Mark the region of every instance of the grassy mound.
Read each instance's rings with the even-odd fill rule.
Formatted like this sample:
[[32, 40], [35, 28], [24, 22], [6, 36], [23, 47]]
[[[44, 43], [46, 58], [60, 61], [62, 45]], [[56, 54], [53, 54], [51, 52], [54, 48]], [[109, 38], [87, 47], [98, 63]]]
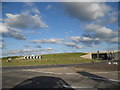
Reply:
[[85, 63], [100, 62], [96, 60], [85, 59], [80, 57], [81, 56], [87, 54], [85, 53], [61, 53], [57, 54], [53, 54], [41, 55], [42, 57], [42, 59], [20, 59], [21, 57], [20, 56], [18, 57], [15, 56], [10, 58], [12, 58], [12, 61], [11, 62], [7, 62], [7, 59], [11, 57], [9, 57], [3, 58], [2, 61], [2, 65], [5, 66], [21, 66], [25, 65], [23, 66], [30, 65], [50, 65], [65, 64], [70, 64], [81, 63]]

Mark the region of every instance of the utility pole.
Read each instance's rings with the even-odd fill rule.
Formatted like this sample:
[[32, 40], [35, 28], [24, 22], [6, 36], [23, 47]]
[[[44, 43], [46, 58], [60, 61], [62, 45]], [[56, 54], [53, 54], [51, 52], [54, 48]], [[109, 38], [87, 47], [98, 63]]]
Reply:
[[99, 51], [97, 51], [97, 58], [99, 61]]

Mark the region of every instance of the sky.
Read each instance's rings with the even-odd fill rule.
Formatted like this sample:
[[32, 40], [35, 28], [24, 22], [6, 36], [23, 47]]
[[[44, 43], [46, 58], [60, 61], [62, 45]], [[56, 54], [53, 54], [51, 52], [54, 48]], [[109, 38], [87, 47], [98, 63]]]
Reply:
[[60, 53], [81, 52], [103, 51], [116, 50], [118, 50], [118, 32], [119, 28], [118, 23], [118, 3], [116, 2], [3, 2], [1, 3], [2, 7], [2, 17], [0, 17], [0, 31], [1, 35], [0, 42], [1, 42], [0, 47], [2, 51], [2, 57], [7, 56], [26, 55], [40, 55], [45, 54]]

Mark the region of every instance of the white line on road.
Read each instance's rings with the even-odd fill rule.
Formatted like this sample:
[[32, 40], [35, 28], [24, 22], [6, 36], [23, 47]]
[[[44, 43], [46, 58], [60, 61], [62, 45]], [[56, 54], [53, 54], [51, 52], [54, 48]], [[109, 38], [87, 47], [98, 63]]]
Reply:
[[106, 72], [89, 72], [92, 73], [117, 73], [117, 75], [120, 71], [110, 71]]
[[74, 86], [62, 85], [63, 87], [68, 88], [88, 88], [90, 87], [86, 87]]
[[[27, 71], [38, 72], [42, 73], [49, 74], [62, 75], [74, 75], [72, 74], [77, 75], [79, 74], [77, 73], [62, 73], [50, 72], [40, 71], [29, 69], [25, 70], [21, 70], [23, 71]], [[107, 81], [107, 80], [111, 81], [120, 82], [120, 80], [111, 79], [107, 79], [94, 77], [88, 77], [84, 76], [84, 78], [89, 78], [94, 79], [103, 80]], [[109, 73], [107, 72], [100, 72], [103, 73]], [[95, 73], [101, 73], [99, 72], [94, 72]], [[92, 72], [92, 73], [93, 73], [93, 72]]]
[[32, 70], [28, 69], [30, 70], [21, 70], [23, 71], [27, 71], [38, 72], [42, 73], [51, 74], [63, 75], [68, 74], [66, 75], [76, 74], [78, 73], [61, 73], [49, 72], [42, 71]]
[[120, 80], [111, 79], [107, 79], [94, 77], [86, 77], [84, 78], [96, 79], [100, 80], [111, 81], [120, 82]]
[[[40, 71], [29, 69], [25, 70], [21, 70], [24, 71], [29, 71], [38, 72], [51, 74], [78, 74], [76, 73], [60, 73], [50, 72]], [[109, 72], [89, 72], [92, 73], [102, 73], [100, 74], [105, 73], [112, 73], [116, 74], [114, 73], [118, 74], [120, 71], [111, 71]]]

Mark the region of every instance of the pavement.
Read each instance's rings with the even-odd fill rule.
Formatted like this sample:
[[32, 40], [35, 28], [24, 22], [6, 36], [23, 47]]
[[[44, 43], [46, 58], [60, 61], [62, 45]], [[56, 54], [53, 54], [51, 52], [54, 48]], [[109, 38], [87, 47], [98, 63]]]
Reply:
[[[67, 88], [71, 88], [75, 90], [94, 90], [98, 90], [106, 88], [111, 88], [111, 90], [117, 90], [118, 87], [119, 89], [119, 79], [118, 75], [120, 72], [118, 68], [119, 68], [119, 65], [110, 65], [106, 62], [102, 63], [86, 64], [81, 64], [63, 65], [59, 65], [53, 66], [53, 65], [46, 67], [48, 66], [27, 66], [21, 67], [23, 66], [17, 67], [3, 67], [2, 76], [2, 88], [13, 88], [21, 86], [28, 87], [26, 86], [30, 87], [30, 86], [34, 88], [48, 88], [46, 87], [58, 88], [63, 87]], [[45, 86], [45, 87], [42, 86], [46, 85]]]

